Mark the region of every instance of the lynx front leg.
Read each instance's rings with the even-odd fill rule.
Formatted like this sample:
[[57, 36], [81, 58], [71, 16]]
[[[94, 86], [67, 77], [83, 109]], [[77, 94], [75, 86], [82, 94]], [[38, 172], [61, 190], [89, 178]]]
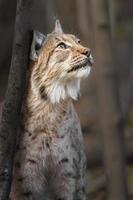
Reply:
[[76, 199], [74, 200], [86, 200], [85, 187], [84, 181], [82, 177], [78, 179], [80, 180], [77, 181], [77, 189], [76, 192], [77, 190], [76, 195]]
[[[79, 167], [80, 167], [77, 159], [69, 156], [68, 158], [65, 154], [64, 156], [60, 162], [60, 166], [61, 170], [59, 170], [59, 174], [60, 172], [64, 173], [62, 174], [63, 180], [62, 178], [64, 185], [64, 192], [63, 190], [59, 190], [58, 196], [60, 200], [85, 200], [84, 189], [84, 184], [81, 176], [80, 175], [81, 171], [80, 173]], [[62, 199], [61, 196], [64, 195], [64, 196]]]
[[80, 161], [78, 167], [77, 165], [78, 175], [79, 173], [78, 179], [76, 183], [77, 183], [77, 196], [76, 200], [86, 200], [85, 186], [85, 182], [84, 178], [85, 179], [86, 163], [86, 157], [85, 153], [83, 149], [81, 149], [81, 151], [79, 155]]
[[78, 176], [77, 185], [77, 200], [86, 200], [85, 185], [85, 180], [86, 166], [87, 162], [86, 164], [86, 157], [83, 145], [81, 149], [80, 147], [80, 150], [78, 154], [79, 156], [79, 161], [77, 165]]
[[85, 193], [84, 181], [82, 177], [79, 177], [79, 176], [78, 172], [75, 176], [75, 171], [73, 172], [67, 172], [65, 175], [65, 180], [66, 190], [66, 194], [64, 198], [62, 199], [61, 197], [61, 200], [86, 200]]

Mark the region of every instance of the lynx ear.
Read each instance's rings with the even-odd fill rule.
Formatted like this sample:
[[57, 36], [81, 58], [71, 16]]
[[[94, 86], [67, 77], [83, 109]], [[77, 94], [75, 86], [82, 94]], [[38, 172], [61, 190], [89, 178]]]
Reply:
[[55, 22], [55, 27], [54, 32], [57, 33], [63, 33], [63, 29], [62, 29], [60, 21], [57, 19]]
[[33, 38], [32, 42], [31, 47], [30, 59], [34, 61], [37, 61], [38, 57], [39, 50], [40, 50], [43, 44], [46, 37], [41, 33], [37, 31], [33, 31]]

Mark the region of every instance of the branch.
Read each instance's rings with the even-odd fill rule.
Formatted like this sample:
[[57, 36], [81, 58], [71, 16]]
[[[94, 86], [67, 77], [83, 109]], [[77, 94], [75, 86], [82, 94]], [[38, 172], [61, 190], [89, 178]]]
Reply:
[[26, 78], [26, 69], [28, 64], [28, 60], [29, 50], [31, 40], [30, 33], [29, 28], [30, 30], [30, 19], [29, 15], [31, 6], [31, 0], [18, 0], [17, 3], [16, 18], [15, 29], [15, 33], [12, 58], [10, 72], [9, 76], [8, 85], [5, 101], [2, 109], [2, 113], [0, 125], [0, 200], [6, 200], [9, 198], [10, 188], [11, 186], [12, 170], [15, 147], [17, 135], [17, 131], [19, 124], [20, 114], [22, 102], [22, 97], [23, 97]]

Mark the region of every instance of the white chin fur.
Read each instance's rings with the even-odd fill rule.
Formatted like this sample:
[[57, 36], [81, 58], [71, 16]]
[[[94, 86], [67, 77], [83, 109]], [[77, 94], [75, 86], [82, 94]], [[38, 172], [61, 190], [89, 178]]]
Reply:
[[73, 73], [75, 73], [74, 75], [76, 79], [70, 81], [70, 79], [67, 83], [65, 82], [66, 83], [60, 82], [56, 82], [51, 85], [48, 89], [47, 91], [49, 98], [51, 102], [51, 103], [55, 104], [53, 103], [58, 103], [61, 101], [59, 100], [64, 100], [68, 97], [72, 98], [73, 100], [77, 100], [80, 92], [80, 80], [81, 78], [85, 78], [90, 74], [91, 68], [90, 66], [86, 66], [86, 67], [79, 69], [78, 70]]
[[76, 77], [79, 78], [87, 78], [90, 73], [91, 69], [91, 67], [90, 66], [86, 66], [86, 67], [81, 68], [77, 71], [76, 72]]
[[80, 80], [73, 80], [65, 84], [63, 83], [56, 83], [51, 86], [50, 87], [47, 92], [48, 92], [49, 98], [51, 102], [51, 103], [55, 104], [53, 103], [59, 103], [61, 99], [62, 100], [63, 100], [67, 98], [68, 97], [72, 98], [73, 100], [77, 100], [80, 90]]

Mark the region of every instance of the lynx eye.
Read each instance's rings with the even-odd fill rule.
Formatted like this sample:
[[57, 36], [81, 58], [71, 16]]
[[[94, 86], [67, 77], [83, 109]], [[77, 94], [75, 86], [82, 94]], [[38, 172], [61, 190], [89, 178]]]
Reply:
[[65, 43], [61, 42], [62, 43], [59, 43], [57, 47], [59, 47], [63, 49], [67, 49], [68, 47]]

